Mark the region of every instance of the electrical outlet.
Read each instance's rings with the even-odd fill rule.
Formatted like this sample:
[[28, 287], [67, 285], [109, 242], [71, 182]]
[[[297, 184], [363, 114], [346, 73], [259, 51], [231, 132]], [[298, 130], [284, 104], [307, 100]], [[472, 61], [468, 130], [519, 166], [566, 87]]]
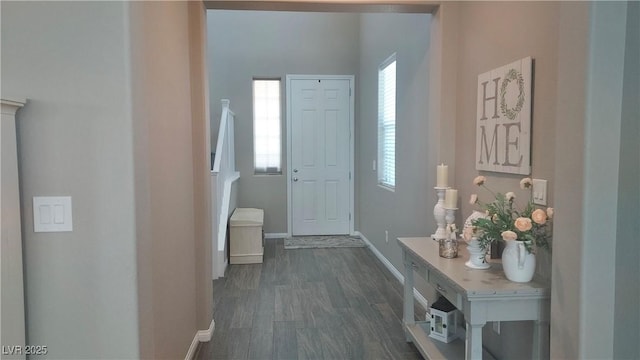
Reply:
[[547, 204], [547, 180], [539, 179], [532, 179], [533, 185], [533, 200], [534, 204], [546, 206]]
[[387, 244], [389, 241], [388, 231], [386, 229], [385, 232], [385, 240]]

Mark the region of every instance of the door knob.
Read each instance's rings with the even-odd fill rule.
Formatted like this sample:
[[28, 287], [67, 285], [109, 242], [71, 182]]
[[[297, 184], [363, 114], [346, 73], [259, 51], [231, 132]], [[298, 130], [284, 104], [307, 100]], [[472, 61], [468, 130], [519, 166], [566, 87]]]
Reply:
[[298, 172], [298, 169], [293, 169], [293, 172], [296, 173]]
[[297, 182], [298, 180], [297, 176], [296, 178], [295, 176], [293, 179], [294, 182]]

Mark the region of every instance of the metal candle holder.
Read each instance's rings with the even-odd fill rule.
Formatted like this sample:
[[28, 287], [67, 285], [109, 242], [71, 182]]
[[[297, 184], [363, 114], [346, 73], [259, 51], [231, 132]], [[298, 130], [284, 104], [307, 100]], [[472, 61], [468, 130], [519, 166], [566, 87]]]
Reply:
[[447, 225], [447, 229], [451, 231], [445, 238], [438, 239], [439, 243], [439, 256], [446, 258], [453, 258], [457, 257], [458, 253], [458, 244], [456, 234], [454, 229], [452, 229], [455, 219], [455, 212], [458, 208], [444, 208], [446, 213], [445, 217]]

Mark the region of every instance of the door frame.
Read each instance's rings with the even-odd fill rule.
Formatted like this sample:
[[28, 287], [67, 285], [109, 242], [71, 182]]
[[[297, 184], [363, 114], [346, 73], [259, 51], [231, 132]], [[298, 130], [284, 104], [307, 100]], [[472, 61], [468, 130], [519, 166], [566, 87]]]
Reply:
[[291, 82], [294, 80], [348, 80], [350, 91], [349, 127], [350, 131], [349, 142], [349, 147], [350, 151], [349, 158], [349, 169], [350, 173], [349, 182], [349, 211], [350, 215], [349, 222], [349, 229], [350, 235], [354, 235], [355, 231], [354, 227], [355, 219], [354, 205], [355, 191], [355, 170], [354, 166], [355, 160], [355, 124], [354, 120], [355, 96], [355, 75], [308, 75], [286, 74], [286, 120], [287, 160], [287, 237], [292, 237], [292, 231], [293, 214], [292, 209], [293, 202], [292, 193], [292, 179], [293, 175], [292, 168], [292, 158], [291, 154], [292, 148], [291, 117], [291, 101], [292, 97], [291, 90]]

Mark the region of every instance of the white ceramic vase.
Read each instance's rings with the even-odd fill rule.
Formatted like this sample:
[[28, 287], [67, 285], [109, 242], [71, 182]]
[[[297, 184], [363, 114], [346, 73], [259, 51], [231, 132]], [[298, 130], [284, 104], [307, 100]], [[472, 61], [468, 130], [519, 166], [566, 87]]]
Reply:
[[502, 254], [502, 262], [505, 275], [510, 281], [524, 283], [531, 281], [534, 275], [536, 263], [535, 255], [527, 251], [522, 241], [512, 240], [506, 240], [505, 238], [506, 246]]
[[486, 260], [487, 250], [481, 248], [478, 240], [476, 237], [472, 237], [468, 244], [467, 249], [469, 253], [469, 260], [464, 265], [468, 267], [474, 269], [487, 269], [491, 266]]

